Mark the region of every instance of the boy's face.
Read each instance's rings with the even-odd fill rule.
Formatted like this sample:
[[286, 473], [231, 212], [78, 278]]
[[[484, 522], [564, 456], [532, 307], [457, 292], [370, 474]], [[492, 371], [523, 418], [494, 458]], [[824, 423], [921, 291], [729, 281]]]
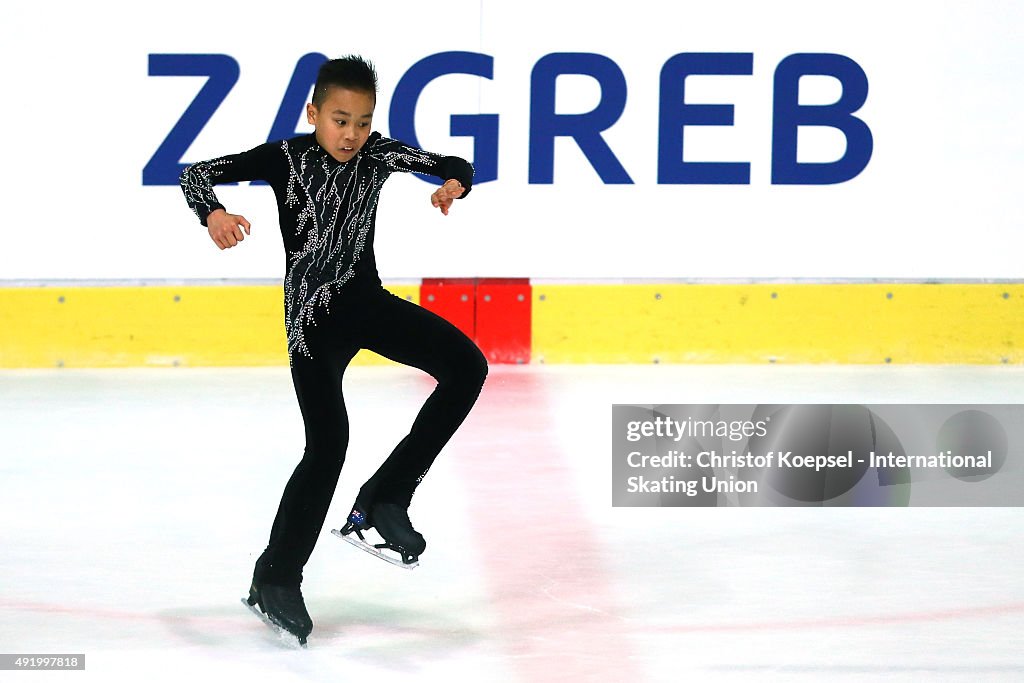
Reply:
[[315, 127], [315, 135], [318, 143], [337, 161], [344, 162], [351, 160], [365, 143], [370, 133], [373, 113], [375, 106], [374, 94], [331, 86], [319, 107], [311, 103], [307, 104], [307, 121]]

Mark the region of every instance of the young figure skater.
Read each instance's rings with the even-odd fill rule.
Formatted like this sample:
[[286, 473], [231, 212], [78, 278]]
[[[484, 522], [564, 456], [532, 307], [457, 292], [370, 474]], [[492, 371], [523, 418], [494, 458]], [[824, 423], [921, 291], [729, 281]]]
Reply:
[[300, 590], [302, 572], [321, 530], [338, 481], [348, 445], [349, 428], [342, 388], [343, 373], [359, 348], [428, 372], [439, 382], [413, 422], [411, 430], [359, 492], [343, 533], [375, 528], [390, 549], [400, 553], [404, 562], [414, 563], [427, 544], [413, 527], [406, 512], [416, 487], [476, 401], [487, 373], [486, 359], [473, 342], [446, 320], [383, 289], [376, 269], [373, 247], [375, 217], [380, 189], [393, 171], [432, 174], [445, 182], [431, 196], [431, 204], [447, 216], [454, 199], [469, 195], [473, 174], [472, 166], [461, 158], [429, 153], [371, 131], [378, 82], [373, 65], [357, 55], [326, 62], [319, 71], [306, 117], [316, 132], [188, 166], [180, 177], [186, 201], [220, 249], [234, 247], [250, 234], [250, 222], [240, 215], [228, 213], [212, 191], [215, 184], [258, 179], [268, 182], [275, 192], [287, 260], [284, 282], [285, 318], [291, 374], [305, 428], [305, 451], [283, 493], [266, 549], [257, 560], [247, 603], [259, 606], [266, 617], [304, 642], [313, 627]]

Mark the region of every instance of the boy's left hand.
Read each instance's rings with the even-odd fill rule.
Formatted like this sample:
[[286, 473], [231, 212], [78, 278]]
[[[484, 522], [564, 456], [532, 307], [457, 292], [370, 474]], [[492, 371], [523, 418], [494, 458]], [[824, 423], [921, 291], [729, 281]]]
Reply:
[[442, 214], [447, 215], [453, 201], [464, 193], [464, 188], [458, 180], [453, 179], [449, 179], [437, 190], [431, 196], [431, 202], [434, 207], [441, 209]]

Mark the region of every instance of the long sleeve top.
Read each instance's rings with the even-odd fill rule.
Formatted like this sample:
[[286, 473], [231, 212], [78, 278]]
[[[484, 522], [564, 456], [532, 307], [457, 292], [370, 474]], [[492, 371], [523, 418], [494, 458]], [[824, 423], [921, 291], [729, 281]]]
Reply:
[[465, 189], [463, 198], [470, 192], [474, 167], [461, 158], [427, 152], [373, 132], [358, 153], [349, 161], [339, 162], [317, 143], [314, 133], [264, 144], [245, 152], [191, 164], [181, 173], [180, 182], [187, 203], [205, 227], [208, 214], [223, 207], [214, 192], [213, 185], [249, 180], [265, 180], [274, 190], [278, 206], [280, 227], [286, 252], [286, 274], [284, 279], [285, 319], [289, 358], [296, 352], [313, 357], [305, 340], [306, 327], [328, 312], [330, 301], [343, 287], [380, 286], [373, 250], [376, 211], [380, 190], [392, 172], [416, 172], [459, 181]]

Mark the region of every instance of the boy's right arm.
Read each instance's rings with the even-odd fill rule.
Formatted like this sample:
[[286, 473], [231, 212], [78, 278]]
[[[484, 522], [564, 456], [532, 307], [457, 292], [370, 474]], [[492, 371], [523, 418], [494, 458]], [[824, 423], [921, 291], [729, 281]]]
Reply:
[[187, 203], [208, 231], [211, 238], [220, 249], [231, 248], [244, 239], [243, 230], [249, 235], [250, 223], [244, 216], [228, 213], [218, 199], [213, 189], [213, 185], [248, 180], [270, 180], [276, 163], [281, 161], [279, 143], [267, 143], [246, 152], [195, 163], [185, 168], [180, 177], [180, 184]]

